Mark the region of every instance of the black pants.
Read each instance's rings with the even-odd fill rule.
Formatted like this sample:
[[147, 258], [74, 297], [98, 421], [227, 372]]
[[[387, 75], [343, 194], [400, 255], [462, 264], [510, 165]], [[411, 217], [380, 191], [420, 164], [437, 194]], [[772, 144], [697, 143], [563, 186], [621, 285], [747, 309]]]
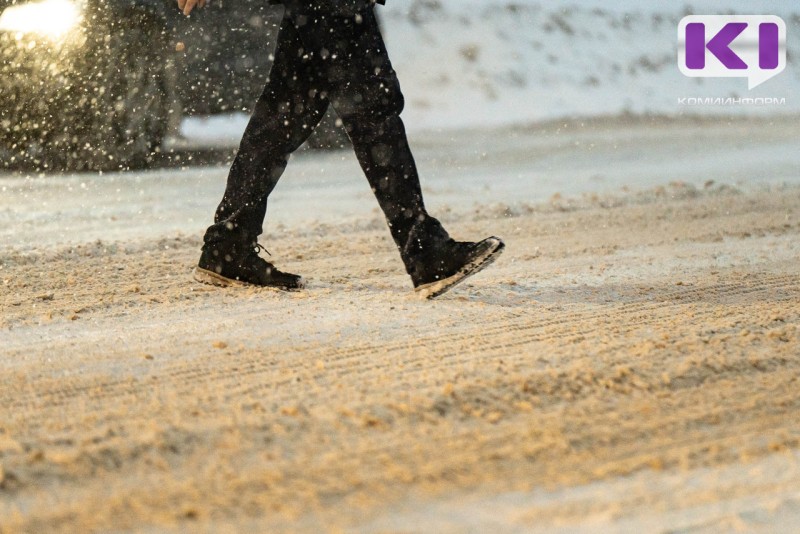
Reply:
[[244, 247], [251, 247], [262, 232], [268, 197], [284, 171], [289, 157], [308, 138], [331, 104], [343, 122], [354, 148], [357, 158], [388, 221], [395, 242], [402, 252], [413, 225], [419, 221], [434, 222], [425, 212], [418, 175], [400, 115], [405, 103], [396, 74], [392, 67], [371, 5], [358, 9], [356, 14], [346, 14], [325, 6], [328, 2], [303, 2], [284, 0], [286, 11], [279, 31], [274, 63], [268, 81], [252, 115], [229, 173], [226, 191], [215, 215], [215, 224], [207, 230], [205, 244], [237, 243]]

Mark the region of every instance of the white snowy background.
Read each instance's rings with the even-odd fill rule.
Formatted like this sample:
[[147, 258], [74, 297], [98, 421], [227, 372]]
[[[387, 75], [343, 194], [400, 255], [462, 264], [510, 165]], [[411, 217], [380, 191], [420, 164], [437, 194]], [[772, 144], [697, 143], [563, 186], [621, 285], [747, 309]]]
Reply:
[[[390, 55], [399, 75], [407, 103], [404, 118], [410, 131], [500, 126], [569, 117], [616, 115], [621, 113], [678, 115], [683, 114], [705, 114], [762, 115], [800, 112], [798, 56], [800, 48], [800, 3], [789, 1], [713, 1], [681, 2], [620, 0], [610, 2], [595, 0], [391, 0], [379, 10]], [[785, 72], [749, 92], [746, 78], [710, 79], [683, 77], [677, 66], [677, 30], [680, 19], [689, 14], [729, 14], [776, 14], [785, 20], [788, 30], [788, 63]], [[189, 138], [222, 137], [235, 144], [248, 119], [243, 115], [224, 118], [187, 120], [182, 131]], [[787, 99], [783, 106], [680, 106], [681, 97], [763, 97]]]

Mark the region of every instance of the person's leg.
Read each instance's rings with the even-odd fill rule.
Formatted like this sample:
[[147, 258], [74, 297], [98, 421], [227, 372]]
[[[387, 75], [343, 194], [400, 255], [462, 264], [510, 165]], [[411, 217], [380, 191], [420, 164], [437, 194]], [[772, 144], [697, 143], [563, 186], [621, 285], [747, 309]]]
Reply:
[[417, 291], [428, 298], [438, 296], [493, 262], [505, 246], [499, 238], [491, 237], [476, 243], [453, 241], [438, 221], [427, 213], [424, 206], [419, 178], [400, 115], [404, 106], [404, 100], [396, 74], [391, 64], [373, 9], [368, 3], [353, 15], [351, 2], [342, 10], [326, 8], [332, 4], [329, 0], [314, 0], [300, 5], [297, 26], [300, 37], [307, 49], [324, 56], [332, 105], [344, 123], [362, 168], [386, 217], [404, 263]]
[[[438, 222], [426, 213], [417, 170], [400, 114], [404, 106], [404, 100], [397, 77], [389, 59], [372, 7], [364, 7], [355, 15], [342, 15], [340, 11], [326, 7], [326, 1], [308, 2], [298, 16], [305, 24], [297, 25], [300, 37], [307, 49], [324, 55], [332, 105], [343, 122], [353, 145], [357, 157], [391, 229], [392, 235], [405, 260], [404, 250], [413, 225], [423, 223], [446, 236]], [[344, 12], [349, 13], [353, 7], [347, 7]]]
[[325, 97], [324, 82], [306, 54], [294, 24], [289, 17], [285, 16], [280, 27], [274, 62], [265, 88], [257, 103], [243, 136], [237, 155], [230, 169], [225, 194], [215, 213], [215, 224], [208, 228], [205, 237], [206, 248], [217, 247], [225, 249], [225, 254], [235, 257], [252, 249], [261, 233], [269, 195], [285, 170], [289, 157], [309, 137], [327, 109], [328, 101]]

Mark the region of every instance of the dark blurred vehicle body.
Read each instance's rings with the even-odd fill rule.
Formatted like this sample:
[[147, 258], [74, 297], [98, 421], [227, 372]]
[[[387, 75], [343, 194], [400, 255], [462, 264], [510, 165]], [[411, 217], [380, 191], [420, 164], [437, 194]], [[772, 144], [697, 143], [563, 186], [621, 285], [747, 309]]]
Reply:
[[107, 169], [142, 165], [160, 146], [167, 132], [170, 112], [176, 100], [176, 74], [165, 5], [150, 1], [106, 0], [47, 0], [36, 2], [13, 0], [4, 4], [0, 19], [0, 54], [2, 58], [0, 84], [0, 130], [5, 165], [30, 164], [39, 168]]
[[196, 9], [189, 18], [181, 16], [174, 4], [174, 0], [168, 0], [173, 41], [183, 44], [184, 51], [177, 53], [177, 65], [182, 81], [177, 89], [185, 112], [191, 115], [206, 115], [234, 111], [249, 111], [262, 91], [271, 63], [271, 57], [283, 9], [269, 6], [265, 0], [212, 0], [204, 9]]
[[[43, 169], [90, 170], [116, 169], [146, 166], [162, 150], [165, 137], [178, 134], [181, 117], [251, 110], [265, 83], [282, 11], [263, 0], [217, 0], [186, 18], [181, 15], [173, 0], [0, 0], [0, 165], [7, 167], [33, 167]], [[339, 146], [344, 139], [342, 131], [333, 125], [334, 119], [330, 118], [311, 144], [318, 146]]]

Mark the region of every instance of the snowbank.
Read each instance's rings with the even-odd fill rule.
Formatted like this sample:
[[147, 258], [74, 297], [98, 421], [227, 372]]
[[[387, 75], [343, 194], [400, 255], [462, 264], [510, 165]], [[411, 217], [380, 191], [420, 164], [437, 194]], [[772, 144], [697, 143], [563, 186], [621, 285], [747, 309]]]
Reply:
[[[800, 43], [797, 36], [800, 29], [800, 6], [790, 2], [712, 1], [694, 7], [683, 3], [622, 0], [611, 3], [599, 1], [465, 0], [418, 0], [392, 3], [382, 10], [387, 44], [407, 98], [406, 121], [412, 129], [450, 128], [505, 125], [572, 116], [589, 116], [624, 113], [701, 114], [779, 114], [800, 112], [800, 101], [793, 98], [800, 87], [800, 76], [794, 51]], [[745, 79], [692, 79], [684, 77], [677, 68], [676, 51], [678, 21], [687, 14], [722, 14], [726, 13], [775, 14], [785, 18], [789, 34], [789, 63], [785, 72], [750, 92]], [[709, 106], [687, 107], [678, 103], [681, 97], [785, 97], [785, 106]]]

